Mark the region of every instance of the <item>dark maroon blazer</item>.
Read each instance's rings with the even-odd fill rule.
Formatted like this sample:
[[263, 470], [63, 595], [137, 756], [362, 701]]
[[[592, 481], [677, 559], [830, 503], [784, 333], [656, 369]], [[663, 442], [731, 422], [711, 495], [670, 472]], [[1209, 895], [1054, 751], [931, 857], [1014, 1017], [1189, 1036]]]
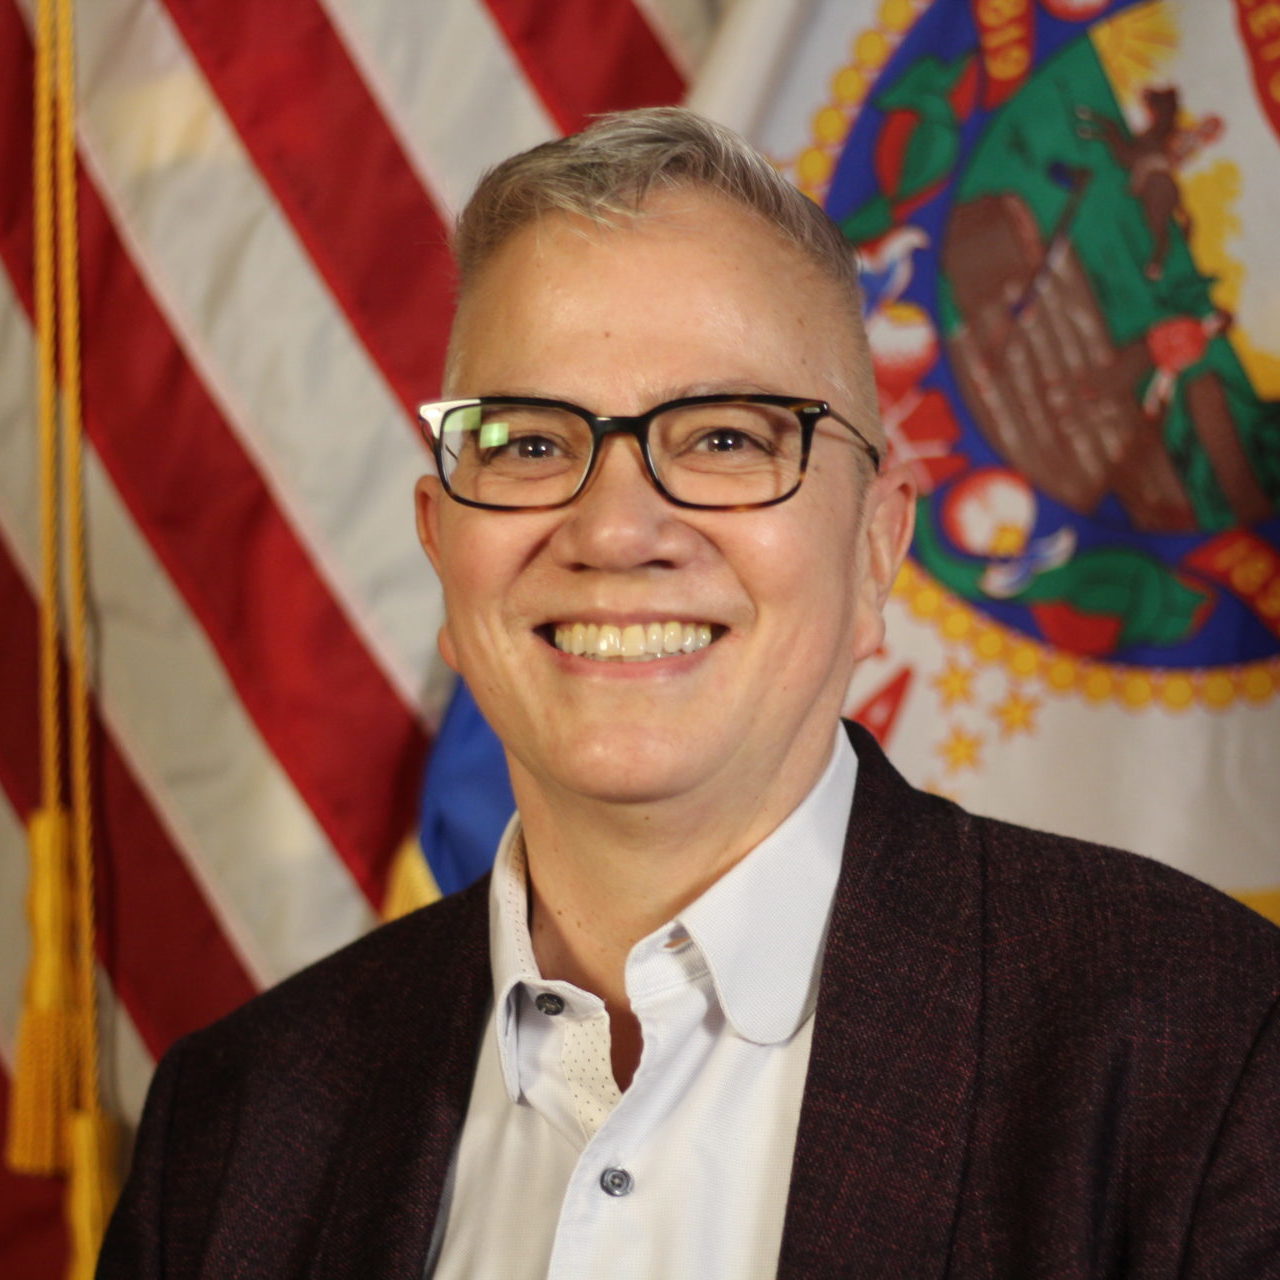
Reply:
[[[862, 730], [851, 729], [860, 767], [844, 862], [831, 919], [778, 1275], [866, 1280], [1042, 1280], [1087, 1277], [1135, 1280], [1266, 1280], [1280, 1274], [1280, 931], [1218, 893], [1151, 861], [982, 819], [908, 787]], [[149, 1097], [131, 1176], [101, 1254], [100, 1280], [328, 1277], [419, 1280], [464, 1112], [490, 997], [485, 883], [381, 929], [176, 1045], [160, 1066]]]

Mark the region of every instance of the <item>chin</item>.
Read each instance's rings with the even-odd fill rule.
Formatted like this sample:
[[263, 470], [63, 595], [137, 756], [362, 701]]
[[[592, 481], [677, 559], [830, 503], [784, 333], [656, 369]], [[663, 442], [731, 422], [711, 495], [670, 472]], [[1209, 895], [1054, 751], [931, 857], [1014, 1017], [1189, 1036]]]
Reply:
[[607, 803], [638, 804], [658, 802], [690, 790], [704, 773], [704, 769], [691, 770], [691, 759], [667, 733], [649, 737], [633, 725], [612, 725], [598, 734], [576, 735], [572, 744], [564, 744], [561, 750], [551, 753], [551, 776], [556, 784], [571, 792]]

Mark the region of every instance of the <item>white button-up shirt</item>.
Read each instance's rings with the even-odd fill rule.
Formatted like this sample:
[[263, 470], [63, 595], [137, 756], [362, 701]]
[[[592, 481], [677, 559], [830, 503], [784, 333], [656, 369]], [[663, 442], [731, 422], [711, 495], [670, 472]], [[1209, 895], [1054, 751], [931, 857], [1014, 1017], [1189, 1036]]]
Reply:
[[595, 1280], [763, 1279], [775, 1275], [811, 1037], [823, 947], [856, 780], [856, 757], [841, 729], [827, 768], [803, 802], [775, 831], [677, 917], [633, 946], [625, 970], [627, 994], [644, 1036], [642, 1056], [630, 1087], [621, 1095], [611, 1074], [609, 1017], [600, 998], [567, 982], [541, 978], [528, 931], [528, 895], [523, 843], [515, 819], [500, 846], [492, 880], [490, 914], [495, 1001], [426, 1271], [435, 1280], [483, 1277]]

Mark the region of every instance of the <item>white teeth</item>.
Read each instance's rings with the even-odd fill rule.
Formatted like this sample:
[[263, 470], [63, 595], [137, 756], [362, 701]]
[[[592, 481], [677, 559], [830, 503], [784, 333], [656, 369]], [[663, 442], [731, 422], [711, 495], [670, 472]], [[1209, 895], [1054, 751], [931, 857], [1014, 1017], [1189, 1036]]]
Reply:
[[631, 624], [621, 627], [610, 624], [583, 623], [579, 622], [558, 624], [554, 630], [554, 646], [561, 651], [598, 660], [650, 661], [674, 654], [695, 652], [707, 647], [712, 641], [711, 624], [671, 621], [664, 623], [655, 621], [647, 624]]
[[625, 627], [621, 634], [621, 647], [623, 658], [638, 658], [646, 653], [646, 628], [638, 624], [633, 624]]

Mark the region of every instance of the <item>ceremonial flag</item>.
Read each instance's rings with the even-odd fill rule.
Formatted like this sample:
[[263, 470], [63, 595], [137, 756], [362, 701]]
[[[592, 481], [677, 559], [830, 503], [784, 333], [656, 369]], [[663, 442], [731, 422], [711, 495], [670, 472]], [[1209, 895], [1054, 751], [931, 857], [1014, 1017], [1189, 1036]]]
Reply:
[[[78, 6], [79, 188], [93, 698], [92, 738], [106, 1103], [127, 1121], [136, 1120], [154, 1060], [173, 1041], [376, 923], [394, 852], [415, 825], [424, 757], [454, 680], [434, 655], [440, 598], [414, 535], [411, 492], [428, 459], [412, 421], [415, 403], [436, 394], [452, 303], [447, 224], [484, 169], [504, 156], [581, 125], [592, 112], [677, 99], [711, 35], [717, 7], [698, 0], [556, 0], [436, 0], [424, 7], [383, 0], [98, 0]], [[39, 562], [32, 245], [32, 2], [0, 0], [0, 1069], [0, 1116], [4, 1112], [27, 954], [25, 821], [38, 802], [37, 629]], [[0, 1275], [58, 1276], [64, 1257], [59, 1186], [0, 1172]]]
[[[920, 487], [915, 544], [888, 611], [888, 643], [855, 676], [848, 708], [872, 725], [911, 780], [989, 815], [1138, 850], [1192, 872], [1280, 920], [1280, 793], [1274, 783], [1280, 748], [1280, 281], [1280, 12], [1274, 4], [1185, 0], [870, 0], [814, 2], [776, 20], [776, 5], [745, 3], [735, 12], [691, 103], [741, 129], [838, 222], [863, 263], [875, 373], [893, 461], [909, 463]], [[740, 67], [752, 55], [754, 95], [744, 95]], [[776, 22], [765, 47], [753, 39], [767, 17]]]

